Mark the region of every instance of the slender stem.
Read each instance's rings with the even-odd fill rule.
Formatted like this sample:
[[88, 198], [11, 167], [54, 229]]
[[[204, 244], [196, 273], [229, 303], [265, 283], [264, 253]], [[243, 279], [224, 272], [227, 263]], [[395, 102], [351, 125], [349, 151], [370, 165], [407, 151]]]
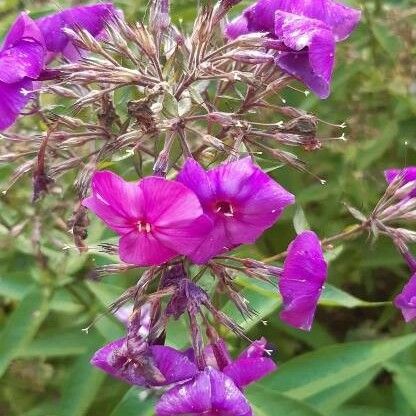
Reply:
[[[361, 233], [363, 231], [368, 227], [368, 222], [363, 222], [362, 224], [358, 224], [354, 226], [349, 230], [324, 239], [321, 241], [322, 247], [326, 247], [332, 243], [337, 241], [344, 240]], [[283, 252], [279, 253], [270, 257], [260, 260], [265, 263], [269, 263], [287, 257], [288, 251]]]

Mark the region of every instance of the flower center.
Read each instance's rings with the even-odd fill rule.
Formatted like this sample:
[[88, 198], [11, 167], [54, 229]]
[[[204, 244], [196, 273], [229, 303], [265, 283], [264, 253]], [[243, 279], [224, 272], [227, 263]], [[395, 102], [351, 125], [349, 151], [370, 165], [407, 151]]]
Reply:
[[141, 220], [137, 222], [137, 228], [139, 232], [141, 232], [150, 233], [152, 228], [150, 223], [149, 223], [145, 221]]
[[223, 214], [225, 216], [229, 217], [233, 217], [234, 215], [234, 211], [233, 207], [231, 203], [226, 201], [218, 201], [215, 207], [215, 212]]

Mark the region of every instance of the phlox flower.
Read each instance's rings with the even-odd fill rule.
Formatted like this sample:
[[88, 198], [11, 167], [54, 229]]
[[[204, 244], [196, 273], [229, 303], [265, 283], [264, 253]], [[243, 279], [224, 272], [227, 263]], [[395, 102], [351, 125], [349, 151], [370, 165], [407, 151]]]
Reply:
[[203, 212], [200, 202], [194, 193], [181, 183], [167, 180], [159, 177], [147, 177], [137, 182], [127, 182], [117, 175], [109, 171], [95, 172], [92, 181], [92, 195], [83, 200], [83, 204], [104, 221], [106, 225], [120, 236], [119, 247], [119, 256], [124, 262], [141, 266], [159, 265], [171, 259], [179, 254], [188, 255], [200, 244], [212, 227], [211, 221]]

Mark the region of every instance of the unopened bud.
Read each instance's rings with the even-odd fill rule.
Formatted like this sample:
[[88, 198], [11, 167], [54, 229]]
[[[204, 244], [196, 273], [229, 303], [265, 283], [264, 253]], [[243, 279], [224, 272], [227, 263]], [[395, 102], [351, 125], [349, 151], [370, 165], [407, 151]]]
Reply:
[[222, 151], [224, 151], [225, 147], [223, 142], [217, 138], [213, 136], [208, 134], [204, 134], [202, 137], [202, 139], [216, 149]]
[[231, 126], [235, 124], [235, 122], [231, 116], [229, 114], [220, 112], [212, 112], [207, 115], [208, 120], [219, 124], [223, 126]]
[[274, 56], [267, 53], [253, 50], [248, 51], [238, 51], [225, 55], [225, 57], [228, 57], [238, 62], [250, 64], [261, 64], [271, 62], [273, 62]]
[[414, 180], [406, 183], [395, 192], [395, 196], [400, 199], [407, 196], [413, 191], [416, 190], [416, 180]]

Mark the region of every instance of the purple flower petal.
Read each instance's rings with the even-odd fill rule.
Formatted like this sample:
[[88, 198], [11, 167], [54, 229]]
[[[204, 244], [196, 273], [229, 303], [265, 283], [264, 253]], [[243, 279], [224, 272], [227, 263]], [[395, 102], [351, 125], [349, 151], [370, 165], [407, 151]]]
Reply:
[[166, 384], [170, 384], [189, 379], [193, 377], [198, 371], [198, 369], [194, 362], [191, 361], [185, 353], [178, 351], [171, 347], [155, 345], [150, 347], [151, 353], [156, 366], [164, 376], [166, 380]]
[[283, 310], [280, 314], [281, 319], [289, 325], [305, 330], [310, 330], [313, 320], [318, 300], [327, 276], [327, 265], [324, 259], [320, 242], [316, 234], [310, 231], [305, 231], [297, 237], [290, 245], [288, 249], [288, 254], [284, 263], [284, 268], [282, 276], [279, 281], [279, 287], [280, 293], [283, 299]]
[[248, 26], [249, 23], [247, 18], [245, 14], [242, 14], [231, 21], [226, 27], [226, 36], [230, 39], [234, 39], [238, 37], [239, 36], [244, 35], [250, 33]]
[[264, 377], [277, 369], [277, 367], [273, 360], [267, 356], [266, 347], [266, 341], [264, 337], [262, 339], [255, 341], [244, 351], [243, 351], [235, 361], [227, 365], [222, 371], [228, 376], [241, 388], [242, 388]]
[[416, 319], [416, 273], [410, 279], [403, 289], [401, 293], [397, 295], [394, 301], [395, 306], [400, 309], [406, 322], [410, 322], [412, 320]]
[[278, 368], [271, 358], [261, 357], [263, 358], [241, 358], [224, 368], [223, 372], [234, 381], [234, 382], [238, 387], [242, 388], [258, 380], [275, 371]]
[[16, 83], [22, 80], [26, 77], [33, 79], [37, 79], [44, 66], [45, 50], [41, 33], [34, 22], [28, 17], [26, 13], [21, 13], [10, 29], [0, 53], [0, 82], [11, 84]]
[[94, 5], [72, 7], [51, 15], [40, 18], [36, 22], [44, 36], [47, 49], [54, 54], [61, 53], [69, 60], [74, 60], [79, 59], [82, 55], [72, 43], [70, 39], [63, 31], [64, 28], [81, 28], [86, 30], [94, 37], [99, 36], [103, 31], [105, 24], [116, 12], [112, 3], [99, 3]]
[[[125, 338], [121, 338], [106, 345], [96, 352], [91, 360], [91, 364], [107, 373], [128, 383], [141, 386], [163, 386], [187, 380], [191, 378], [196, 374], [198, 370], [196, 366], [185, 354], [170, 347], [157, 345], [149, 347], [149, 349], [143, 353], [143, 359], [141, 366], [136, 363], [133, 357], [130, 357]], [[156, 370], [159, 379], [157, 383], [153, 378], [149, 379], [147, 375]], [[146, 368], [147, 359], [152, 367]]]
[[31, 94], [23, 94], [22, 90], [32, 91], [33, 86], [33, 82], [26, 78], [19, 82], [12, 84], [8, 84], [0, 82], [0, 95], [1, 99], [0, 108], [0, 130], [3, 130], [11, 126], [16, 120], [18, 116], [31, 98]]
[[[232, 21], [226, 28], [226, 34], [231, 39], [250, 32], [264, 32], [277, 41], [277, 46], [270, 45], [271, 49], [276, 48], [276, 55], [275, 62], [279, 67], [304, 83], [321, 98], [326, 98], [329, 94], [335, 54], [335, 43], [346, 39], [355, 28], [360, 20], [361, 15], [360, 11], [330, 0], [258, 0], [255, 4], [246, 9], [241, 16]], [[284, 48], [279, 42], [284, 42]]]
[[256, 358], [263, 357], [266, 352], [266, 348], [267, 342], [266, 340], [263, 336], [260, 340], [256, 340], [247, 348], [240, 354], [238, 358]]
[[206, 415], [237, 416], [252, 416], [252, 411], [248, 402], [242, 393], [229, 377], [218, 371], [212, 368], [207, 368], [196, 376], [193, 380], [173, 388], [164, 394], [156, 406], [156, 412], [157, 416], [192, 415]]
[[274, 26], [274, 12], [279, 11], [286, 12], [319, 20], [328, 25], [331, 29], [337, 41], [345, 40], [358, 25], [361, 15], [360, 11], [340, 3], [329, 0], [259, 0], [256, 4], [245, 11], [244, 13], [248, 21], [248, 27], [250, 31], [263, 31], [272, 33]]
[[17, 46], [15, 45], [22, 41], [34, 41], [39, 44], [44, 45], [44, 38], [35, 22], [23, 11], [17, 18], [12, 25], [9, 31], [6, 36], [2, 46], [2, 50], [11, 48]]
[[334, 37], [329, 27], [319, 20], [307, 18], [286, 12], [277, 11], [275, 18], [275, 30], [277, 37], [283, 41], [285, 45], [295, 52], [278, 52], [276, 59], [276, 63], [284, 70], [300, 80], [312, 90], [321, 98], [326, 98], [329, 94], [329, 88], [335, 60], [335, 42]]

